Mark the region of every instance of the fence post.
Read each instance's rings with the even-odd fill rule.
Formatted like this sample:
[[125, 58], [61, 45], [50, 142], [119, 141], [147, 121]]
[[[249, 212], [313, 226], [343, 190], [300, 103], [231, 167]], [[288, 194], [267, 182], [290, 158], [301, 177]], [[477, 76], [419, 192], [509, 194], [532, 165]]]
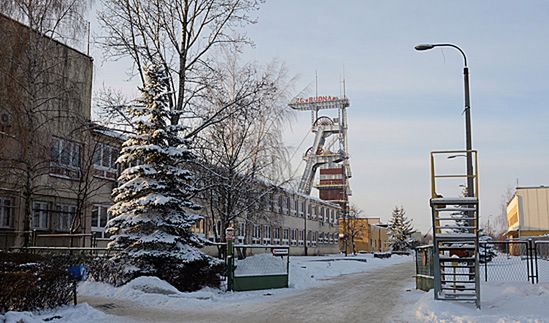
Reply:
[[418, 247], [414, 248], [415, 253], [415, 257], [416, 277], [415, 275], [416, 281], [416, 290], [417, 288], [417, 275], [419, 274], [419, 270], [418, 255], [418, 248], [416, 248]]
[[538, 259], [537, 250], [537, 241], [534, 241], [533, 247], [534, 249], [534, 254], [535, 266], [536, 274], [535, 279], [536, 277], [536, 283], [539, 283], [539, 271], [537, 257]]
[[535, 249], [536, 249], [534, 241], [530, 238], [529, 240], [528, 238], [528, 245], [529, 251], [528, 253], [529, 259], [528, 258], [530, 269], [529, 281], [531, 280], [531, 284], [535, 284], [537, 280], [537, 254]]
[[488, 270], [487, 272], [488, 257], [487, 252], [488, 248], [487, 244], [484, 244], [484, 262], [485, 278], [485, 282], [487, 282], [487, 276]]
[[226, 239], [227, 245], [226, 243], [227, 248], [226, 253], [226, 263], [228, 272], [227, 279], [227, 290], [232, 291], [233, 289], [234, 266], [234, 257], [233, 253], [234, 251], [233, 246], [234, 230], [231, 226], [226, 229]]

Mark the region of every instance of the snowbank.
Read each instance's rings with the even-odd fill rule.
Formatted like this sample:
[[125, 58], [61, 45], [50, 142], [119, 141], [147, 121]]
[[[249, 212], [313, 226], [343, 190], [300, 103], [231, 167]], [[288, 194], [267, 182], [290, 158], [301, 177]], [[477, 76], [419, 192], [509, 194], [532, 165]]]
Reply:
[[175, 287], [163, 280], [157, 277], [151, 276], [143, 276], [135, 279], [129, 282], [125, 285], [123, 287], [124, 290], [131, 289], [141, 291], [145, 293], [158, 294], [170, 295], [180, 293]]
[[46, 320], [57, 322], [96, 322], [102, 320], [107, 322], [111, 316], [93, 308], [87, 304], [79, 304], [76, 306], [64, 306], [54, 310], [44, 311], [40, 313], [22, 312], [8, 312], [3, 315], [0, 315], [0, 322], [11, 323], [42, 323]]
[[549, 322], [549, 284], [545, 283], [534, 285], [524, 282], [486, 282], [481, 285], [481, 310], [477, 310], [474, 304], [443, 301], [434, 301], [432, 292], [415, 291], [403, 296], [403, 303], [408, 303], [404, 310], [396, 320], [408, 322], [412, 321], [427, 322], [460, 322], [483, 323], [530, 322]]

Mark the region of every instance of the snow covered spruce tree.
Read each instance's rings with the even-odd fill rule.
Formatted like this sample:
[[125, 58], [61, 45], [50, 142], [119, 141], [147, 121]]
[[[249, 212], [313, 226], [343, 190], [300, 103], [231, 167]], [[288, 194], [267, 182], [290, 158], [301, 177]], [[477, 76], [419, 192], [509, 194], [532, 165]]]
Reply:
[[410, 249], [412, 241], [411, 236], [415, 231], [412, 227], [411, 220], [407, 219], [405, 215], [405, 211], [403, 207], [395, 207], [392, 213], [392, 217], [389, 223], [388, 229], [389, 239], [389, 244], [392, 251], [406, 251]]
[[117, 163], [128, 167], [120, 174], [118, 187], [113, 191], [114, 205], [109, 209], [112, 219], [108, 222], [107, 231], [112, 236], [108, 248], [116, 250], [115, 256], [110, 259], [118, 265], [119, 271], [113, 282], [118, 285], [141, 275], [153, 275], [165, 280], [181, 290], [194, 290], [206, 285], [212, 286], [219, 283], [217, 272], [223, 266], [220, 262], [206, 255], [197, 249], [201, 244], [197, 236], [191, 230], [191, 226], [201, 217], [193, 212], [200, 207], [191, 201], [194, 191], [191, 172], [183, 166], [196, 157], [188, 148], [188, 141], [179, 135], [185, 128], [178, 125], [170, 125], [169, 96], [166, 71], [158, 64], [150, 64], [145, 67], [146, 83], [140, 91], [141, 97], [136, 104], [128, 108], [130, 115], [135, 118], [134, 132], [123, 144]]

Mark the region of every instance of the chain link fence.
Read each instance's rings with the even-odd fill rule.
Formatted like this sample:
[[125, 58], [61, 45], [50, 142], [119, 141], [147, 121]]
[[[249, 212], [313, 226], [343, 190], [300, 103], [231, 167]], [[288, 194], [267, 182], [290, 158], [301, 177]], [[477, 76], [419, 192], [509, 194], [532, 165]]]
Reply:
[[510, 240], [508, 241], [488, 241], [479, 243], [479, 260], [481, 264], [480, 273], [482, 281], [528, 281], [531, 275], [531, 258], [529, 245], [529, 241]]
[[[539, 240], [534, 242], [535, 246], [535, 253], [536, 257], [535, 260], [536, 262], [537, 276], [540, 282], [544, 282], [545, 283], [549, 282], [549, 240]], [[549, 238], [544, 238], [547, 239]]]

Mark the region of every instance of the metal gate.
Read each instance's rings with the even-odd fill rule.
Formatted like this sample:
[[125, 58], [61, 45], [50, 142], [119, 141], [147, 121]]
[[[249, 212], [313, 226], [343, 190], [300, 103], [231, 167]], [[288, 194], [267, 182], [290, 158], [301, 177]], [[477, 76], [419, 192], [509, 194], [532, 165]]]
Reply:
[[[479, 251], [480, 275], [481, 281], [521, 281], [535, 284], [540, 282], [545, 283], [549, 282], [549, 240], [538, 240], [530, 239], [528, 240], [517, 240], [495, 241], [489, 240], [479, 241]], [[416, 248], [416, 285], [418, 289], [428, 290], [432, 288], [431, 282], [433, 274], [432, 269], [432, 255], [433, 251], [432, 246], [423, 246]]]
[[538, 281], [536, 250], [534, 243], [530, 240], [508, 240], [506, 241], [485, 241], [479, 242], [479, 261], [481, 265], [481, 279], [484, 281], [521, 281], [535, 283]]
[[536, 276], [536, 282], [540, 281], [545, 283], [549, 282], [549, 240], [539, 240], [534, 242], [535, 266], [537, 275]]

